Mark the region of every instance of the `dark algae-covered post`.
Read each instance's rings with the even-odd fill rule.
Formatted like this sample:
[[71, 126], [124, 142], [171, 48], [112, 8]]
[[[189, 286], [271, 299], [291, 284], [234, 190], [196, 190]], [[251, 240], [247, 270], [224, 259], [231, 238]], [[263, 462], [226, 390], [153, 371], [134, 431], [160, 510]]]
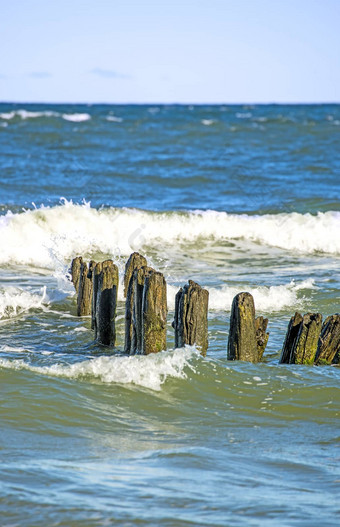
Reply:
[[258, 360], [261, 360], [263, 356], [269, 337], [269, 333], [266, 332], [268, 323], [268, 319], [263, 317], [264, 316], [260, 316], [255, 319], [255, 324], [256, 338], [258, 353]]
[[166, 349], [167, 295], [166, 286], [166, 282], [163, 275], [150, 267], [144, 266], [134, 270], [128, 288], [126, 304], [126, 312], [132, 311], [131, 321], [131, 334], [127, 333], [129, 326], [128, 320], [126, 322], [125, 351], [131, 354], [146, 354], [158, 352]]
[[253, 297], [249, 292], [241, 292], [234, 297], [232, 304], [230, 320], [230, 326], [228, 342], [228, 360], [240, 360], [254, 362], [258, 362], [259, 358], [259, 354], [255, 322], [255, 309]]
[[143, 294], [146, 276], [154, 270], [150, 267], [145, 266], [135, 269], [130, 280], [128, 295], [126, 301], [126, 311], [131, 308], [131, 332], [130, 349], [128, 349], [127, 342], [128, 319], [126, 319], [126, 352], [133, 354], [138, 353], [142, 353], [142, 312]]
[[280, 363], [299, 364], [313, 364], [315, 359], [322, 325], [322, 315], [319, 313], [308, 313], [301, 317], [300, 313], [295, 313], [294, 317], [290, 320], [281, 356]]
[[144, 354], [156, 353], [166, 349], [167, 310], [167, 293], [166, 282], [162, 273], [153, 270], [146, 274], [143, 291], [142, 306], [142, 347], [141, 352]]
[[327, 317], [322, 327], [317, 349], [315, 360], [315, 364], [326, 364], [339, 363], [340, 353], [340, 314], [336, 314]]
[[313, 364], [315, 359], [319, 338], [322, 326], [322, 315], [319, 313], [308, 313], [304, 315], [302, 323], [300, 327], [298, 337], [294, 348], [295, 364]]
[[284, 342], [280, 359], [280, 364], [289, 364], [294, 363], [294, 357], [293, 352], [295, 344], [297, 338], [299, 333], [300, 327], [303, 321], [303, 317], [300, 313], [296, 312], [291, 318], [289, 323]]
[[191, 345], [196, 344], [200, 349], [202, 354], [205, 355], [208, 347], [208, 306], [209, 292], [193, 281], [189, 279], [189, 283], [179, 290], [175, 299], [175, 313], [172, 325], [175, 331], [175, 348], [182, 347], [186, 344]]
[[124, 281], [124, 297], [126, 298], [127, 296], [129, 284], [133, 273], [135, 269], [147, 266], [147, 261], [145, 257], [141, 255], [137, 252], [133, 252], [130, 256], [125, 266]]
[[80, 278], [81, 268], [81, 266], [83, 262], [82, 257], [78, 256], [73, 259], [71, 263], [70, 271], [69, 271], [71, 275], [71, 280], [75, 288], [77, 294], [78, 294]]
[[80, 267], [79, 284], [77, 302], [77, 316], [87, 316], [91, 314], [92, 304], [92, 274], [95, 263], [91, 261], [88, 268], [86, 263], [82, 262]]
[[95, 339], [101, 344], [110, 346], [114, 346], [116, 337], [115, 321], [116, 315], [118, 287], [119, 280], [117, 267], [112, 260], [107, 260], [96, 265], [94, 270], [95, 274], [94, 280], [95, 288], [95, 299], [93, 303], [94, 311], [94, 321]]
[[126, 353], [130, 353], [131, 351], [133, 332], [133, 326], [132, 319], [133, 315], [134, 295], [133, 277], [135, 269], [139, 269], [142, 267], [147, 267], [147, 262], [145, 258], [141, 254], [134, 252], [129, 258], [127, 262], [125, 267], [124, 284], [124, 296], [126, 297], [125, 314], [125, 342], [124, 349]]

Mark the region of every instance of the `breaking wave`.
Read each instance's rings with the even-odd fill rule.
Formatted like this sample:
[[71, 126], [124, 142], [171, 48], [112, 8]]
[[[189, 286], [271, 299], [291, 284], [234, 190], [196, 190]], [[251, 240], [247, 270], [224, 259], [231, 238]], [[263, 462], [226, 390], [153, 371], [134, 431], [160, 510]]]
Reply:
[[46, 293], [46, 287], [43, 287], [39, 293], [27, 291], [17, 287], [10, 286], [5, 288], [0, 288], [0, 321], [12, 318], [20, 315], [34, 308], [40, 308], [49, 303], [49, 300]]
[[0, 119], [8, 121], [16, 118], [20, 118], [23, 120], [31, 119], [35, 119], [43, 117], [62, 117], [64, 120], [74, 122], [80, 122], [89, 120], [92, 117], [87, 113], [65, 113], [61, 114], [58, 112], [46, 110], [47, 111], [30, 111], [23, 109], [14, 110], [7, 112], [0, 113]]
[[[297, 309], [302, 299], [298, 295], [298, 291], [313, 289], [315, 288], [313, 279], [309, 279], [301, 282], [296, 282], [293, 280], [287, 284], [271, 286], [247, 287], [243, 288], [225, 285], [220, 288], [212, 288], [206, 287], [209, 292], [209, 310], [221, 311], [230, 310], [232, 303], [234, 297], [243, 290], [253, 294], [256, 310], [266, 313], [273, 312], [278, 312], [294, 305]], [[167, 296], [169, 309], [174, 309], [175, 305], [175, 296], [179, 288], [172, 285], [168, 284]]]
[[102, 356], [71, 364], [60, 364], [56, 363], [44, 366], [36, 366], [22, 359], [0, 359], [0, 368], [23, 370], [29, 370], [42, 375], [74, 379], [93, 378], [105, 383], [114, 384], [132, 384], [153, 390], [159, 391], [167, 378], [175, 378], [186, 379], [186, 369], [195, 370], [189, 360], [200, 355], [195, 347], [185, 346], [187, 347], [145, 356]]
[[53, 268], [56, 257], [66, 263], [77, 254], [87, 254], [104, 253], [114, 255], [127, 255], [136, 250], [141, 250], [147, 246], [157, 247], [160, 243], [171, 244], [194, 242], [203, 244], [209, 240], [225, 242], [240, 239], [303, 254], [311, 254], [317, 252], [333, 254], [340, 254], [340, 212], [329, 211], [312, 214], [289, 213], [260, 215], [232, 214], [210, 210], [206, 211], [174, 212], [153, 212], [135, 209], [116, 208], [94, 209], [88, 203], [76, 204], [63, 200], [60, 205], [49, 207], [42, 206], [33, 210], [25, 210], [21, 213], [8, 212], [0, 217], [0, 264], [14, 263], [35, 265], [41, 267]]

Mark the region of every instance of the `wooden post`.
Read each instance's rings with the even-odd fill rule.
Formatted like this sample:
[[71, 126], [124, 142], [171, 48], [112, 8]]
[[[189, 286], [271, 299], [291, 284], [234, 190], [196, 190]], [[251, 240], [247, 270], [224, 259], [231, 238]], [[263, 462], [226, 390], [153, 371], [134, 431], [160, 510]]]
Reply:
[[308, 313], [304, 315], [302, 324], [300, 328], [296, 345], [294, 349], [295, 361], [296, 364], [313, 364], [315, 359], [319, 338], [322, 326], [322, 315], [318, 313]]
[[83, 262], [82, 257], [78, 256], [79, 257], [74, 258], [71, 263], [70, 271], [69, 271], [71, 275], [71, 280], [75, 288], [77, 294], [78, 294], [80, 278], [81, 266]]
[[255, 310], [253, 296], [247, 292], [242, 292], [235, 296], [233, 300], [230, 319], [230, 326], [228, 344], [228, 360], [240, 360], [254, 362], [258, 362], [259, 356], [256, 334], [255, 319]]
[[315, 360], [315, 364], [326, 364], [337, 363], [340, 350], [340, 314], [336, 314], [327, 317], [322, 327], [317, 349]]
[[147, 266], [147, 261], [145, 257], [141, 255], [137, 252], [133, 252], [130, 256], [125, 266], [124, 283], [124, 297], [127, 297], [128, 289], [130, 281], [130, 280], [135, 269]]
[[99, 262], [94, 266], [93, 273], [93, 291], [92, 300], [91, 321], [91, 330], [92, 328], [95, 332], [95, 336], [96, 334], [96, 310], [98, 293], [99, 281], [99, 277], [103, 267], [103, 263]]
[[[124, 349], [126, 353], [131, 353], [132, 338], [133, 332], [133, 325], [132, 321], [133, 313], [134, 297], [133, 290], [134, 292], [133, 283], [133, 274], [136, 269], [140, 269], [142, 267], [147, 267], [147, 263], [145, 258], [138, 253], [134, 252], [136, 253], [131, 254], [127, 262], [125, 267], [124, 284], [124, 296], [126, 297], [125, 314], [125, 342]], [[132, 351], [135, 353], [136, 350]]]
[[256, 336], [258, 355], [259, 362], [262, 358], [269, 338], [269, 333], [266, 332], [267, 327], [268, 323], [268, 319], [265, 318], [261, 316], [260, 316], [255, 319], [255, 326]]
[[79, 284], [78, 294], [77, 301], [77, 312], [78, 316], [87, 316], [91, 314], [92, 300], [92, 275], [93, 267], [95, 264], [92, 260], [88, 267], [86, 263], [82, 262], [80, 267]]
[[96, 297], [94, 302], [95, 316], [95, 321], [94, 325], [95, 333], [95, 338], [100, 344], [114, 346], [116, 337], [115, 322], [117, 302], [118, 287], [119, 279], [117, 266], [111, 260], [107, 260], [95, 266], [95, 277], [94, 281], [96, 285]]
[[196, 344], [201, 349], [201, 353], [205, 356], [208, 346], [208, 306], [209, 292], [193, 281], [189, 279], [189, 283], [179, 290], [175, 299], [175, 313], [172, 325], [175, 330], [175, 348], [183, 347], [185, 344], [192, 345]]
[[300, 328], [303, 321], [303, 317], [300, 313], [296, 312], [294, 316], [290, 320], [284, 342], [280, 359], [280, 364], [289, 364], [294, 363], [294, 357], [293, 352], [295, 345], [296, 340], [299, 333]]
[[280, 363], [299, 364], [313, 364], [314, 362], [317, 350], [319, 338], [322, 326], [322, 315], [318, 313], [306, 313], [303, 317], [297, 312], [290, 321], [287, 332], [281, 356]]
[[[166, 329], [167, 307], [166, 282], [162, 274], [147, 266], [135, 269], [130, 280], [126, 302], [127, 310], [132, 308], [132, 328], [131, 337], [126, 332], [125, 341], [125, 351], [134, 354], [146, 354], [158, 352], [166, 349]], [[127, 324], [126, 329], [130, 328]]]
[[162, 273], [153, 270], [146, 274], [143, 291], [142, 306], [142, 342], [141, 353], [144, 354], [156, 353], [166, 349], [166, 335], [167, 313], [167, 293], [166, 282]]

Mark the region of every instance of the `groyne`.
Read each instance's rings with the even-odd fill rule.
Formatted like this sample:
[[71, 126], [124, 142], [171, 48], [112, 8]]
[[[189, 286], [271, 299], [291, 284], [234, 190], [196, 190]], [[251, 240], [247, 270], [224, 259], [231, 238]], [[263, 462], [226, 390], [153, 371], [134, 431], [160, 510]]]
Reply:
[[[166, 281], [163, 274], [149, 266], [146, 257], [134, 251], [126, 262], [123, 282], [125, 302], [125, 331], [124, 352], [131, 355], [156, 353], [166, 349], [167, 335], [167, 292]], [[91, 326], [94, 331], [94, 338], [100, 345], [115, 346], [116, 340], [116, 315], [119, 280], [118, 267], [110, 260], [86, 263], [80, 255], [71, 260], [70, 275], [77, 294], [77, 316], [91, 316]], [[279, 360], [280, 364], [340, 364], [340, 314], [329, 315], [324, 322], [321, 313], [307, 313], [303, 315], [296, 312], [289, 321]], [[246, 361], [256, 363], [262, 360], [269, 339], [268, 326], [268, 319], [261, 316], [256, 317], [254, 299], [250, 292], [240, 292], [233, 299], [231, 310], [228, 342], [226, 344], [228, 359]], [[208, 347], [208, 314], [209, 292], [193, 280], [189, 280], [176, 294], [174, 318], [172, 324], [176, 349], [188, 345], [196, 345], [202, 354], [206, 354]]]

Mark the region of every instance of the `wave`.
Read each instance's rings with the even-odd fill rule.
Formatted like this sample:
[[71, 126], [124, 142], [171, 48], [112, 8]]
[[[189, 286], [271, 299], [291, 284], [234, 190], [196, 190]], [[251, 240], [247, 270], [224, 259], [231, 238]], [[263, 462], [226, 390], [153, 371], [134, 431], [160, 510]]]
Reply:
[[43, 287], [39, 293], [30, 292], [17, 287], [10, 286], [5, 288], [0, 289], [0, 321], [16, 317], [32, 309], [40, 308], [49, 303], [49, 300], [46, 293], [46, 287]]
[[114, 384], [131, 384], [154, 390], [159, 391], [167, 378], [187, 379], [186, 369], [195, 370], [190, 362], [193, 357], [198, 357], [199, 353], [195, 347], [185, 346], [187, 347], [145, 356], [104, 356], [93, 358], [72, 364], [55, 364], [43, 366], [35, 366], [23, 359], [0, 359], [0, 368], [19, 370], [28, 370], [43, 375], [73, 379], [93, 378], [105, 383]]
[[120, 117], [118, 117], [110, 115], [106, 117], [106, 120], [110, 122], [115, 122], [120, 123], [124, 120]]
[[0, 113], [0, 117], [1, 119], [10, 120], [14, 119], [15, 117], [19, 117], [24, 120], [29, 119], [33, 119], [41, 117], [57, 117], [60, 115], [58, 112], [50, 111], [30, 111], [23, 109], [18, 109], [20, 110], [15, 110], [8, 112]]
[[[297, 309], [300, 305], [302, 299], [298, 297], [298, 292], [301, 290], [315, 289], [314, 280], [308, 279], [297, 283], [293, 280], [287, 284], [271, 286], [247, 287], [243, 288], [225, 285], [220, 288], [213, 288], [205, 287], [209, 292], [209, 311], [229, 311], [234, 297], [243, 290], [253, 294], [256, 310], [264, 313], [279, 312], [294, 305]], [[179, 288], [168, 283], [167, 290], [168, 308], [173, 311], [175, 307], [175, 296]]]
[[65, 120], [73, 122], [81, 122], [86, 121], [91, 119], [91, 116], [87, 113], [76, 113], [70, 114], [64, 113], [63, 115], [62, 113], [62, 118]]
[[66, 113], [60, 114], [59, 112], [51, 111], [30, 111], [23, 109], [14, 110], [13, 111], [0, 113], [0, 119], [7, 120], [5, 121], [11, 120], [17, 117], [21, 118], [22, 120], [33, 119], [44, 117], [61, 117], [65, 120], [73, 122], [80, 122], [89, 120], [92, 117], [87, 113]]
[[316, 214], [285, 213], [249, 216], [245, 214], [240, 215], [214, 211], [168, 212], [153, 212], [135, 209], [115, 208], [96, 209], [91, 207], [89, 203], [77, 204], [64, 200], [60, 205], [26, 210], [20, 213], [9, 212], [5, 215], [0, 215], [0, 264], [14, 263], [54, 269], [56, 261], [67, 263], [77, 254], [89, 255], [102, 254], [128, 256], [133, 250], [141, 250], [148, 246], [157, 248], [161, 244], [177, 245], [181, 243], [198, 242], [202, 243], [231, 241], [240, 239], [301, 254], [312, 254], [316, 252], [334, 254], [340, 254], [340, 212], [329, 211]]

